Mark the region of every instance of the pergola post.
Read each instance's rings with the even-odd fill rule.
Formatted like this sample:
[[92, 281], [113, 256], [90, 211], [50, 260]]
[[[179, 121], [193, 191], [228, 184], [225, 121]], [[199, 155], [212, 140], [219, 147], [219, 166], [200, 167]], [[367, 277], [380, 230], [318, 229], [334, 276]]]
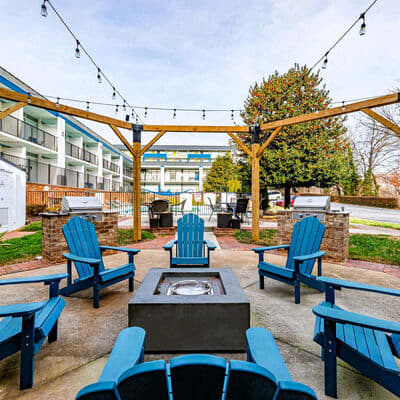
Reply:
[[133, 239], [134, 243], [140, 242], [141, 238], [141, 138], [142, 126], [138, 125], [132, 124], [133, 136], [133, 208], [132, 212], [133, 216]]
[[260, 156], [257, 155], [259, 151], [260, 147], [260, 125], [255, 126], [251, 127], [251, 149], [252, 155], [251, 159], [252, 169], [252, 237], [253, 241], [258, 241], [260, 237], [259, 226], [260, 214], [260, 181], [259, 177], [260, 167]]

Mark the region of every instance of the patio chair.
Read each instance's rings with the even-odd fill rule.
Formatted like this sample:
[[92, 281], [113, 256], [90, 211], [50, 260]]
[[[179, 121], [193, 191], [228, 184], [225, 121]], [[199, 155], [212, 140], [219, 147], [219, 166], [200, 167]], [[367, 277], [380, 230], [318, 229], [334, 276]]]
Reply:
[[[93, 224], [80, 217], [72, 217], [63, 228], [63, 233], [70, 252], [62, 255], [67, 259], [67, 271], [68, 273], [67, 286], [59, 290], [62, 295], [68, 296], [74, 293], [88, 288], [93, 287], [93, 308], [99, 308], [100, 294], [100, 290], [119, 282], [128, 279], [129, 281], [129, 291], [133, 293], [134, 287], [134, 275], [135, 271], [134, 256], [141, 251], [136, 249], [107, 246], [99, 246], [95, 229]], [[102, 252], [106, 250], [114, 250], [128, 253], [128, 264], [114, 268], [106, 269], [103, 262]], [[74, 264], [79, 277], [72, 282], [72, 261]]]
[[158, 220], [158, 222], [157, 226], [159, 226], [160, 215], [164, 212], [168, 211], [169, 207], [169, 202], [166, 200], [156, 200], [152, 201], [148, 209], [149, 217], [149, 223], [154, 219]]
[[[253, 248], [254, 252], [258, 253], [259, 257], [258, 269], [259, 273], [259, 281], [260, 289], [264, 289], [264, 276], [294, 286], [295, 292], [295, 303], [300, 304], [300, 282], [322, 292], [325, 286], [323, 282], [317, 279], [312, 274], [313, 267], [316, 259], [318, 260], [318, 269], [317, 274], [321, 277], [322, 269], [322, 256], [326, 253], [319, 250], [325, 230], [325, 226], [316, 218], [312, 216], [303, 219], [294, 225], [291, 241], [290, 245], [282, 245], [266, 247]], [[278, 249], [284, 249], [289, 250], [285, 267], [278, 266], [264, 261], [264, 252]]]
[[221, 208], [216, 205], [213, 204], [211, 199], [210, 197], [206, 198], [208, 199], [210, 205], [211, 213], [209, 218], [209, 222], [210, 221], [213, 215], [218, 213], [222, 211]]
[[47, 337], [49, 344], [57, 340], [58, 319], [65, 306], [65, 300], [59, 296], [59, 284], [61, 280], [67, 278], [67, 274], [62, 273], [52, 275], [21, 278], [6, 279], [0, 280], [0, 285], [39, 283], [41, 282], [49, 286], [49, 297], [48, 301], [21, 304], [5, 305], [0, 307], [0, 317], [3, 318], [0, 322], [0, 360], [20, 351], [20, 390], [25, 389], [32, 388], [33, 384], [34, 356], [37, 354]]
[[246, 217], [247, 215], [247, 211], [249, 200], [248, 198], [241, 198], [237, 199], [233, 210], [232, 211], [235, 217], [237, 217], [242, 223], [243, 221], [243, 217]]
[[381, 385], [389, 391], [400, 397], [400, 372], [398, 363], [400, 356], [400, 323], [378, 319], [344, 310], [335, 305], [335, 290], [341, 290], [342, 288], [358, 290], [396, 296], [400, 297], [400, 290], [386, 288], [324, 277], [319, 278], [326, 286], [326, 301], [313, 308], [313, 312], [316, 316], [314, 336], [314, 341], [322, 346], [322, 358], [325, 364], [325, 394], [337, 398], [337, 356], [367, 377]]
[[[215, 244], [208, 240], [204, 240], [204, 220], [200, 218], [195, 214], [189, 213], [177, 220], [177, 239], [172, 240], [163, 246], [164, 250], [170, 251], [170, 267], [199, 266], [209, 267], [210, 252], [216, 249]], [[173, 249], [176, 244], [176, 257], [173, 256]]]

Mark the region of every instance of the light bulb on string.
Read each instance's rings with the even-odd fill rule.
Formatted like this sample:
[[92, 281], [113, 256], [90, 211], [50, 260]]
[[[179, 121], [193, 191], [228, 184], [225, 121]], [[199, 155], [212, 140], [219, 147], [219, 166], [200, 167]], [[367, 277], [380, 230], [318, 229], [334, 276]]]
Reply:
[[365, 16], [366, 15], [362, 14], [360, 15], [360, 19], [362, 19], [362, 22], [359, 33], [361, 37], [362, 36], [366, 34], [366, 29]]
[[176, 119], [176, 109], [174, 109], [173, 112], [173, 119]]
[[327, 68], [328, 60], [328, 56], [327, 58], [328, 53], [326, 53], [325, 56], [322, 67], [322, 69], [326, 69]]
[[59, 102], [60, 98], [58, 97], [57, 96], [56, 105], [58, 108], [59, 106]]
[[118, 111], [118, 105], [116, 105], [115, 112], [115, 114], [118, 114], [119, 109]]
[[345, 111], [345, 103], [343, 100], [342, 105], [342, 110]]
[[206, 116], [204, 108], [202, 111], [203, 112], [202, 117], [203, 120], [205, 120]]
[[98, 82], [98, 83], [102, 83], [101, 71], [99, 67], [98, 70], [97, 78]]
[[234, 120], [234, 112], [235, 111], [231, 110], [231, 119]]
[[76, 42], [75, 56], [78, 60], [79, 59], [81, 55], [80, 52], [80, 48], [79, 50], [80, 43], [78, 39]]
[[135, 122], [137, 125], [139, 121], [138, 117], [138, 114], [136, 114]]
[[126, 102], [124, 99], [123, 104], [123, 110], [126, 111]]
[[146, 106], [145, 109], [144, 118], [147, 118], [148, 109]]
[[88, 113], [89, 111], [89, 102], [87, 102], [87, 108], [86, 109]]
[[31, 94], [32, 93], [28, 92], [28, 97], [27, 101], [30, 105], [31, 101]]
[[48, 13], [47, 11], [46, 2], [48, 0], [44, 0], [42, 5], [41, 8], [41, 14], [43, 17], [47, 17]]
[[115, 87], [113, 87], [112, 99], [115, 100], [116, 98], [116, 94]]

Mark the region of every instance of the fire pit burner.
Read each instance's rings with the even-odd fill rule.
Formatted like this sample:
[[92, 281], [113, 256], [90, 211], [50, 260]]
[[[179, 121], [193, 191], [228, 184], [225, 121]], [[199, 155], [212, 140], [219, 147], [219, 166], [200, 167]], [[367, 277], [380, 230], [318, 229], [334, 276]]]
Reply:
[[184, 280], [173, 283], [168, 290], [167, 295], [204, 295], [213, 294], [213, 290], [211, 284], [207, 281], [187, 280]]

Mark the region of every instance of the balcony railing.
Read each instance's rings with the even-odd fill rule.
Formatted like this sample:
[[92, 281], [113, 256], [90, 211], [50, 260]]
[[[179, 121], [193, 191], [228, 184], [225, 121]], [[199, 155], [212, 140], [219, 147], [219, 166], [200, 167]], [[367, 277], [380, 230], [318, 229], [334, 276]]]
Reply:
[[92, 164], [97, 165], [97, 156], [94, 154], [75, 145], [67, 142], [65, 144], [65, 149], [66, 155], [70, 156], [74, 158], [88, 162]]
[[128, 168], [124, 168], [123, 171], [124, 176], [128, 177], [133, 178], [133, 170]]
[[57, 185], [78, 188], [86, 188], [109, 191], [119, 191], [123, 189], [119, 182], [114, 182], [110, 179], [104, 178], [100, 178], [95, 175], [87, 173], [84, 174], [70, 169], [61, 168], [50, 164], [47, 164], [34, 160], [22, 158], [4, 153], [5, 152], [0, 152], [0, 157], [13, 163], [26, 171], [27, 177], [27, 182], [49, 185]]
[[108, 170], [112, 171], [119, 174], [120, 172], [120, 167], [116, 164], [107, 160], [103, 160], [103, 168], [107, 169]]
[[15, 117], [10, 115], [0, 120], [0, 130], [6, 133], [22, 139], [47, 148], [52, 150], [57, 151], [57, 140], [55, 136], [45, 131], [27, 123]]

